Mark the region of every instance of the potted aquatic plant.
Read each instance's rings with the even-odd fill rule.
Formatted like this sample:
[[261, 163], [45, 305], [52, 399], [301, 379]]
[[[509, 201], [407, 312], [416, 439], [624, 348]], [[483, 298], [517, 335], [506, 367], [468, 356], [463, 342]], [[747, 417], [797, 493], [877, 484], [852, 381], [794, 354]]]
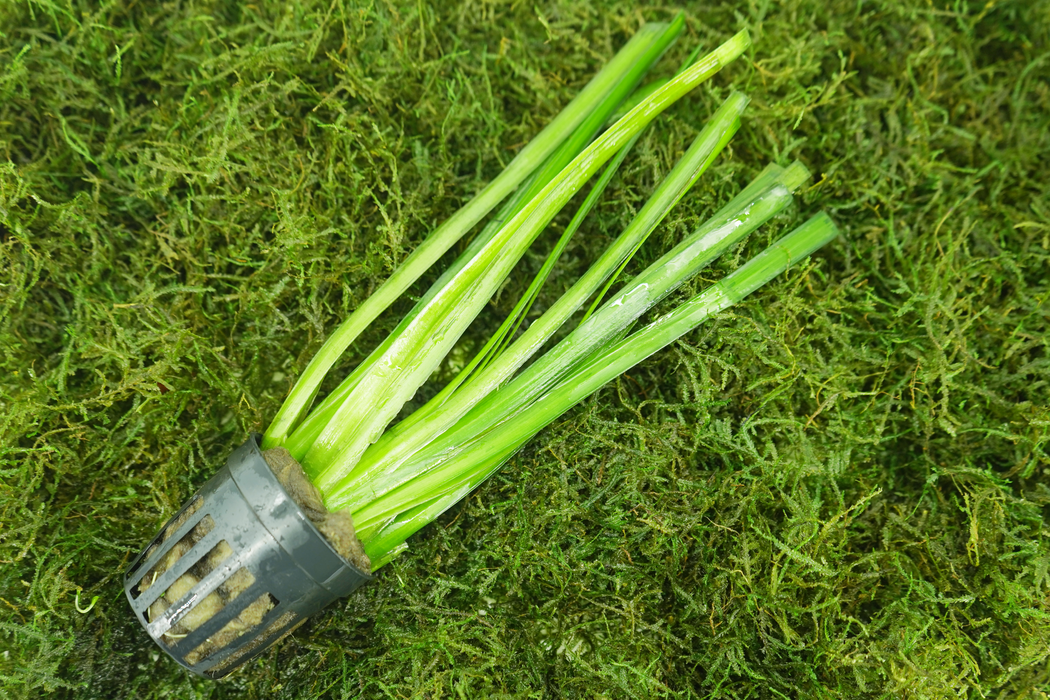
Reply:
[[[526, 322], [533, 300], [568, 243], [642, 132], [660, 113], [749, 48], [749, 35], [741, 32], [705, 56], [686, 62], [673, 78], [639, 87], [645, 74], [675, 40], [683, 27], [680, 17], [669, 24], [646, 24], [576, 97], [487, 187], [433, 232], [380, 288], [334, 331], [303, 372], [268, 428], [234, 451], [226, 464], [163, 528], [127, 570], [124, 589], [136, 615], [159, 646], [193, 672], [217, 679], [254, 657], [334, 599], [352, 592], [406, 548], [408, 538], [476, 488], [544, 427], [606, 383], [746, 296], [835, 237], [838, 230], [825, 214], [817, 214], [732, 273], [659, 318], [635, 328], [651, 308], [786, 207], [810, 176], [802, 164], [770, 165], [738, 195], [653, 264], [614, 290], [619, 274], [652, 231], [714, 161], [740, 127], [748, 99], [738, 92], [729, 96], [627, 226], [573, 286], [539, 316]], [[402, 408], [435, 371], [547, 224], [597, 175], [595, 181], [534, 281], [504, 323], [470, 362], [426, 404], [396, 424]], [[362, 331], [447, 251], [495, 209], [491, 218], [389, 335], [335, 389], [318, 401], [319, 385]], [[576, 324], [557, 344], [540, 354], [555, 334]]]

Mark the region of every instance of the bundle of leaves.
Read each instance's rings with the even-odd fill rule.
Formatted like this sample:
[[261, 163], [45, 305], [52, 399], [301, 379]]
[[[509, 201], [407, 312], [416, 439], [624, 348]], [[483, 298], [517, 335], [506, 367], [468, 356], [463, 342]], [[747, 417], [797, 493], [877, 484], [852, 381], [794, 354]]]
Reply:
[[[1047, 682], [1050, 633], [1048, 280], [1050, 208], [1040, 156], [1050, 150], [1049, 18], [1040, 2], [793, 1], [782, 5], [724, 3], [687, 16], [687, 37], [667, 56], [672, 66], [746, 25], [755, 40], [750, 54], [674, 107], [639, 141], [535, 304], [541, 312], [619, 232], [734, 86], [752, 96], [747, 121], [727, 151], [640, 250], [625, 275], [638, 273], [736, 194], [767, 163], [801, 159], [818, 177], [793, 209], [667, 300], [654, 316], [727, 274], [816, 209], [828, 209], [846, 234], [814, 258], [609, 385], [541, 433], [494, 478], [428, 528], [368, 586], [221, 685], [189, 677], [160, 655], [125, 607], [119, 577], [130, 557], [251, 431], [263, 429], [325, 336], [382, 282], [425, 236], [495, 176], [644, 20], [667, 20], [671, 11], [625, 3], [407, 3], [360, 7], [343, 0], [241, 3], [200, 0], [154, 3], [27, 0], [0, 5], [0, 687], [11, 697], [318, 697], [455, 696], [652, 697], [1037, 696]], [[553, 239], [528, 255], [434, 379], [450, 378], [512, 309]], [[341, 366], [351, 368], [394, 327], [436, 272], [373, 324]]]

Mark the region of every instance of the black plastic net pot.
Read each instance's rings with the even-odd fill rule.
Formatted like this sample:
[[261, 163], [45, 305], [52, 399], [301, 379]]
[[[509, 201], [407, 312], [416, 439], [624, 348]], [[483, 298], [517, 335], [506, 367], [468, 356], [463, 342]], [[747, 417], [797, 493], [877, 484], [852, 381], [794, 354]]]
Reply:
[[332, 601], [350, 593], [372, 578], [337, 552], [283, 487], [261, 454], [256, 435], [233, 452], [225, 465], [161, 530], [124, 574], [124, 589], [133, 611], [152, 639], [176, 661], [194, 673], [216, 680], [258, 655]]

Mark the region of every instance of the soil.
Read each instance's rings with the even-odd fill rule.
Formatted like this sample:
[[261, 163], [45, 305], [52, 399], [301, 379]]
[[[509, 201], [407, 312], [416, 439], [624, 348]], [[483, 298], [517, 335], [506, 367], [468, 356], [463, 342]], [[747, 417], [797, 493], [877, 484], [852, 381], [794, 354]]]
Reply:
[[320, 492], [307, 478], [301, 466], [283, 446], [263, 451], [263, 457], [285, 489], [339, 554], [364, 572], [370, 572], [370, 561], [356, 535], [349, 511], [329, 512], [323, 504]]

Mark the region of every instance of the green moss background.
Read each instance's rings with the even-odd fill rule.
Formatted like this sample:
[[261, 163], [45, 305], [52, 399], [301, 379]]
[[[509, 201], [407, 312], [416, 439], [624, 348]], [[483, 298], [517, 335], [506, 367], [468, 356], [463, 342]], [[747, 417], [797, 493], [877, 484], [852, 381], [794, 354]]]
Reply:
[[[500, 170], [645, 20], [669, 19], [676, 7], [625, 2], [352, 2], [348, 0], [4, 0], [0, 16], [0, 696], [15, 698], [796, 698], [1043, 698], [1050, 679], [1050, 360], [1046, 348], [1050, 311], [1050, 3], [1040, 0], [752, 0], [689, 4], [687, 31], [656, 71], [666, 75], [698, 44], [709, 49], [743, 26], [754, 32], [753, 50], [650, 127], [580, 234], [538, 306], [550, 303], [623, 226], [732, 87], [754, 98], [733, 145], [651, 238], [632, 269], [652, 261], [723, 203], [769, 161], [803, 160], [816, 175], [795, 208], [703, 274], [678, 299], [730, 271], [777, 234], [824, 208], [844, 231], [826, 250], [597, 393], [542, 433], [497, 476], [427, 529], [366, 589], [332, 607], [247, 668], [220, 684], [190, 677], [153, 647], [122, 599], [121, 571], [137, 551], [251, 431], [262, 429], [321, 340], [436, 226]], [[527, 283], [516, 274], [469, 333], [464, 352], [497, 325]], [[341, 367], [344, 372], [393, 327], [407, 299], [375, 325]], [[535, 271], [559, 228], [558, 221], [521, 265]]]

